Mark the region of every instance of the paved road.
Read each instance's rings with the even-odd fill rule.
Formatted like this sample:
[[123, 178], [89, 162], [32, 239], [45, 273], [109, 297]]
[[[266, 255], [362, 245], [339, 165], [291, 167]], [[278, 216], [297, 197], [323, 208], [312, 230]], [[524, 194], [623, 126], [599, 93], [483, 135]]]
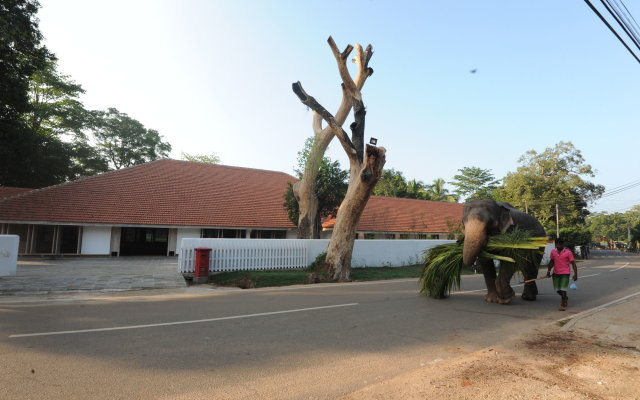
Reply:
[[495, 344], [506, 338], [561, 318], [640, 291], [640, 257], [621, 253], [604, 253], [598, 257], [581, 263], [579, 290], [570, 293], [570, 309], [564, 313], [556, 311], [559, 300], [549, 280], [541, 281], [538, 301], [531, 303], [518, 300], [508, 306], [484, 303], [481, 276], [464, 277], [462, 291], [445, 300], [434, 300], [417, 295], [417, 280], [313, 286], [241, 291], [216, 291], [197, 295], [97, 298], [93, 300], [63, 302], [0, 303], [0, 398], [95, 399], [256, 399], [329, 399], [430, 363], [436, 363]]

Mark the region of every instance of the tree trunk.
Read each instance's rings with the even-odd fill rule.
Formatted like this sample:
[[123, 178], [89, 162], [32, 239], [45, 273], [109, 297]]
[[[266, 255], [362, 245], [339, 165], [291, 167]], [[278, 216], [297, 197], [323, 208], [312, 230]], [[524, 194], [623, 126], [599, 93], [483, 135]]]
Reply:
[[357, 224], [371, 194], [382, 173], [385, 162], [385, 148], [377, 147], [366, 145], [366, 157], [354, 179], [351, 180], [346, 196], [339, 208], [331, 239], [327, 250], [326, 265], [333, 281], [348, 281], [350, 277], [350, 272], [352, 252], [356, 234]]
[[[315, 181], [315, 174], [305, 173], [302, 179], [293, 185], [293, 192], [295, 197], [298, 202], [299, 209], [298, 228], [298, 239], [319, 239], [319, 234], [316, 228], [318, 224], [317, 219], [319, 204], [314, 188], [313, 181]], [[310, 185], [308, 181], [312, 181]]]
[[321, 222], [319, 219], [319, 203], [315, 188], [315, 184], [319, 171], [319, 167], [327, 147], [334, 135], [329, 135], [322, 133], [326, 131], [319, 129], [320, 118], [314, 116], [314, 129], [317, 133], [315, 139], [305, 166], [305, 170], [301, 179], [293, 185], [293, 192], [299, 207], [298, 230], [298, 239], [318, 239], [321, 231]]

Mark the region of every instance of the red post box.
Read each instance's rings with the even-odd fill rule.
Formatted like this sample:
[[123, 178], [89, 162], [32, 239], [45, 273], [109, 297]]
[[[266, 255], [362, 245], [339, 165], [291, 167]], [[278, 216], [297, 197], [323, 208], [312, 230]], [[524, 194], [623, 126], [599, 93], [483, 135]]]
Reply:
[[211, 248], [195, 248], [195, 265], [193, 279], [194, 283], [204, 283], [208, 281], [209, 263], [210, 258]]

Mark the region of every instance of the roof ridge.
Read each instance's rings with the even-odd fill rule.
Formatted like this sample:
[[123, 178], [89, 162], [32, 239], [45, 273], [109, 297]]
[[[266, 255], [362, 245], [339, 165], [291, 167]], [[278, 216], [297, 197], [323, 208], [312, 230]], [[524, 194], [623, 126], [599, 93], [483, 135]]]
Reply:
[[195, 164], [200, 164], [205, 166], [218, 167], [231, 168], [236, 169], [256, 171], [261, 171], [265, 172], [283, 174], [297, 179], [292, 175], [286, 172], [260, 168], [247, 167], [231, 165], [223, 164], [216, 164], [204, 162], [197, 161], [179, 160], [173, 159], [167, 158], [169, 159], [162, 159], [165, 160], [175, 162]]
[[371, 198], [392, 199], [396, 199], [402, 201], [415, 201], [428, 202], [442, 204], [456, 204], [461, 205], [464, 203], [452, 202], [434, 200], [420, 199], [418, 199], [401, 197], [387, 196], [372, 195]]
[[0, 198], [0, 203], [4, 202], [3, 201], [25, 195], [34, 191], [38, 189], [30, 188], [9, 187], [7, 186], [0, 186], [0, 188], [25, 189], [24, 190], [24, 191], [10, 195], [6, 197]]

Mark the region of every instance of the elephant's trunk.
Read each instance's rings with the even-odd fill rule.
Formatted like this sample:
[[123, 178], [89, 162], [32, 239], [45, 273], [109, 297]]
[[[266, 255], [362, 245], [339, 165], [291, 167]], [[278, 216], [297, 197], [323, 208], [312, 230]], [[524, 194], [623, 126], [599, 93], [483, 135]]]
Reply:
[[483, 249], [487, 245], [488, 239], [486, 231], [486, 224], [479, 220], [475, 219], [471, 219], [465, 222], [464, 233], [463, 258], [464, 264], [468, 267], [472, 266]]

